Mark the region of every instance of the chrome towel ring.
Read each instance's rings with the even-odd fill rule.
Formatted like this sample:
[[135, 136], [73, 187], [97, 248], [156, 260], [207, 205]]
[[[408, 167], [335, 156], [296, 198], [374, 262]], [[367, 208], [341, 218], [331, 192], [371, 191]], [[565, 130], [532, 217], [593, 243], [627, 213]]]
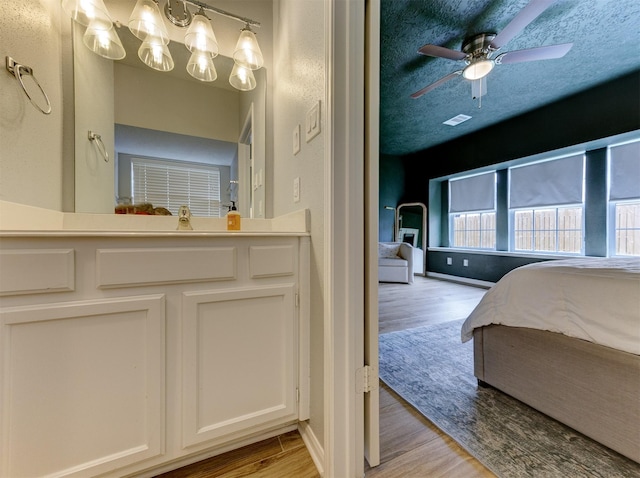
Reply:
[[98, 150], [102, 156], [105, 162], [109, 162], [109, 156], [103, 141], [102, 140], [100, 135], [90, 130], [88, 132], [88, 138], [90, 141], [94, 141]]
[[[12, 57], [6, 56], [6, 68], [17, 80], [23, 91], [34, 107], [38, 110], [47, 115], [51, 113], [52, 110], [50, 101], [46, 93], [33, 74], [33, 68], [17, 63]], [[25, 75], [30, 76], [35, 84], [39, 89], [46, 103], [44, 107], [37, 103], [29, 93], [24, 83], [23, 78]]]

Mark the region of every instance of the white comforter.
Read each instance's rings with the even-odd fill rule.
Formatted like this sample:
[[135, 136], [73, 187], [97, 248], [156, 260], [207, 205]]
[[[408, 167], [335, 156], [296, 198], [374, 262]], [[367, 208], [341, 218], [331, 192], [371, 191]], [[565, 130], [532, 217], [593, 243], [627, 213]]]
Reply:
[[490, 289], [464, 323], [461, 332], [463, 342], [471, 340], [474, 328], [492, 324], [498, 324], [544, 330], [560, 333], [631, 353], [640, 355], [640, 258], [579, 258], [581, 259], [556, 260], [530, 264], [511, 271]]

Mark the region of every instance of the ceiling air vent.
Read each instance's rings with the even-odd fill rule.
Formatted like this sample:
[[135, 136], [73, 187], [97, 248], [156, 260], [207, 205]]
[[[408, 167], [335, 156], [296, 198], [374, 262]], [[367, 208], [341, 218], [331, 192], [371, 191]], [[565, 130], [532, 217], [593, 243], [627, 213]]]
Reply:
[[461, 114], [458, 115], [444, 122], [443, 123], [443, 124], [451, 126], [455, 126], [472, 118], [472, 117], [467, 115]]

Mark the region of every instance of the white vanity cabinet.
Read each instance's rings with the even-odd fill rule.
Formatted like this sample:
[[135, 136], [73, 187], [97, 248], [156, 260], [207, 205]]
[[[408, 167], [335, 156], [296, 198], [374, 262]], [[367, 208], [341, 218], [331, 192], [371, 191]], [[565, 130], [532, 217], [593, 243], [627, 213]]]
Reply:
[[0, 476], [8, 478], [46, 476], [147, 476], [296, 427], [297, 421], [308, 418], [308, 327], [309, 239], [307, 235], [249, 234], [112, 234], [108, 237], [77, 233], [73, 234], [11, 235], [0, 238]]

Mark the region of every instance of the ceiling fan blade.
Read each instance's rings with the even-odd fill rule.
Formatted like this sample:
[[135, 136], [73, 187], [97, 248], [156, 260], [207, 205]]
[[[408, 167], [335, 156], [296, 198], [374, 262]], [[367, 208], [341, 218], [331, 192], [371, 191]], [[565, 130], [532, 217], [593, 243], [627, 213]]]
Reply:
[[496, 50], [500, 48], [508, 42], [550, 6], [556, 0], [531, 0], [511, 21], [493, 40], [490, 44], [491, 48]]
[[572, 47], [574, 43], [567, 43], [561, 44], [507, 52], [499, 55], [494, 61], [498, 64], [507, 64], [532, 61], [541, 60], [562, 58]]
[[458, 70], [442, 78], [431, 84], [416, 92], [411, 95], [411, 98], [415, 99], [434, 89], [449, 80], [461, 74], [463, 70]]
[[448, 48], [430, 44], [426, 44], [419, 49], [418, 53], [428, 56], [444, 58], [454, 60], [464, 60], [467, 56], [466, 54], [460, 51], [452, 50]]

